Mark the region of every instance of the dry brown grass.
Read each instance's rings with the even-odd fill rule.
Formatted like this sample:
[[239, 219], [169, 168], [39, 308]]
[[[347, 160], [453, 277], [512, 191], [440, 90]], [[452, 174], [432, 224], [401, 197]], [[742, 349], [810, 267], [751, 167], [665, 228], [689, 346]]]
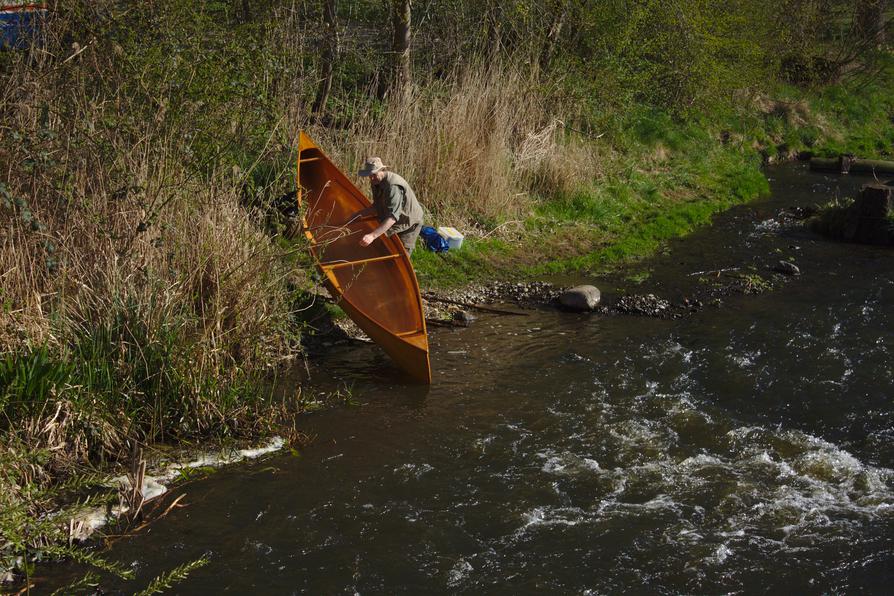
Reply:
[[282, 354], [281, 334], [290, 310], [283, 280], [290, 273], [260, 225], [260, 217], [240, 206], [241, 179], [221, 173], [203, 181], [183, 166], [182, 157], [191, 147], [180, 131], [165, 129], [163, 117], [140, 128], [117, 131], [101, 125], [103, 119], [118, 111], [111, 100], [73, 94], [72, 83], [92, 76], [119, 76], [110, 63], [98, 65], [88, 60], [63, 63], [57, 60], [23, 60], [16, 64], [0, 103], [4, 141], [0, 150], [0, 160], [5, 166], [0, 179], [20, 205], [1, 211], [0, 260], [5, 307], [0, 318], [0, 348], [7, 352], [26, 343], [65, 346], [74, 336], [116, 315], [125, 304], [142, 319], [150, 335], [164, 323], [180, 319], [193, 327], [188, 334], [199, 366], [206, 360], [252, 367], [268, 362], [271, 354]]
[[591, 145], [565, 139], [562, 122], [556, 117], [558, 110], [533, 76], [526, 75], [521, 68], [506, 64], [489, 66], [477, 61], [441, 81], [424, 81], [389, 99], [380, 114], [368, 108], [361, 109], [347, 132], [335, 133], [325, 129], [311, 128], [310, 132], [350, 175], [367, 155], [377, 155], [412, 184], [428, 212], [428, 220], [463, 227], [468, 231], [489, 232], [502, 222], [524, 218], [530, 211], [534, 194], [570, 191], [585, 180], [592, 180], [594, 157]]
[[[44, 402], [7, 406], [0, 391], [0, 449], [17, 444], [49, 454], [39, 466], [56, 477], [69, 466], [126, 458], [130, 443], [177, 437], [250, 436], [263, 431], [267, 415], [258, 399], [243, 399], [254, 387], [247, 383], [297, 353], [289, 280], [302, 280], [264, 229], [264, 216], [243, 205], [245, 175], [228, 168], [198, 173], [186, 164], [194, 146], [188, 131], [170, 124], [162, 105], [154, 119], [128, 119], [129, 99], [114, 92], [128, 75], [114, 57], [92, 47], [80, 52], [55, 38], [40, 51], [12, 56], [0, 90], [0, 180], [13, 203], [0, 206], [0, 358], [22, 357], [46, 345], [53, 360], [70, 362], [79, 370], [53, 389]], [[118, 118], [125, 124], [109, 127], [108, 120]]]

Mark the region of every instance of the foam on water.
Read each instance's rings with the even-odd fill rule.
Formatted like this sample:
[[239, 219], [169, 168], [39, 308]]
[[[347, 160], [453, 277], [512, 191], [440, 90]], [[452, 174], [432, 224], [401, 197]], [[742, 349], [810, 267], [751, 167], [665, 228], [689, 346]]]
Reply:
[[725, 544], [721, 544], [714, 552], [714, 554], [706, 559], [706, 563], [711, 564], [716, 564], [718, 565], [724, 563], [733, 553], [732, 549]]
[[401, 478], [403, 482], [420, 479], [421, 477], [434, 469], [429, 463], [405, 463], [393, 469], [397, 476]]
[[546, 473], [551, 474], [567, 474], [593, 472], [600, 472], [601, 468], [598, 462], [594, 459], [587, 457], [582, 457], [569, 452], [565, 452], [557, 454], [549, 450], [535, 454], [538, 458], [544, 460], [541, 470]]
[[517, 533], [518, 534], [523, 533], [531, 528], [557, 526], [575, 526], [579, 524], [584, 523], [593, 517], [593, 513], [574, 507], [561, 507], [557, 508], [549, 507], [538, 507], [522, 515], [524, 523]]
[[475, 568], [470, 563], [463, 559], [459, 559], [457, 562], [449, 572], [447, 582], [448, 587], [455, 588], [461, 585], [464, 581]]
[[753, 230], [749, 236], [758, 237], [778, 232], [782, 225], [779, 220], [770, 218], [756, 223]]
[[[677, 528], [664, 538], [704, 564], [718, 566], [728, 564], [740, 549], [771, 548], [794, 553], [830, 541], [858, 535], [861, 529], [894, 511], [894, 471], [866, 464], [845, 449], [810, 434], [759, 425], [731, 425], [729, 420], [703, 411], [696, 397], [688, 392], [675, 395], [662, 392], [660, 384], [647, 381], [645, 391], [620, 404], [599, 404], [599, 416], [589, 422], [577, 421], [581, 429], [568, 435], [563, 449], [543, 449], [534, 453], [541, 473], [562, 479], [558, 487], [560, 494], [573, 494], [584, 487], [595, 496], [589, 504], [573, 500], [574, 506], [539, 505], [522, 513], [515, 535], [522, 538], [531, 531], [584, 525], [592, 528], [609, 527], [617, 520], [658, 515]], [[691, 441], [693, 433], [705, 436], [703, 447], [693, 450], [679, 446], [684, 438]], [[567, 426], [575, 421], [557, 407], [553, 414]], [[594, 457], [596, 453], [611, 453], [610, 461]], [[711, 545], [712, 551], [701, 556], [702, 545]]]

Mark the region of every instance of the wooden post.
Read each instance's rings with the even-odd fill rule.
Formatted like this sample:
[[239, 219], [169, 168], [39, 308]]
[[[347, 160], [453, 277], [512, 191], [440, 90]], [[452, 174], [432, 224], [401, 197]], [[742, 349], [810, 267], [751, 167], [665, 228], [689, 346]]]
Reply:
[[883, 219], [888, 217], [892, 210], [892, 187], [880, 184], [867, 184], [862, 187], [861, 192], [860, 200], [858, 204], [859, 208], [859, 214], [864, 217]]

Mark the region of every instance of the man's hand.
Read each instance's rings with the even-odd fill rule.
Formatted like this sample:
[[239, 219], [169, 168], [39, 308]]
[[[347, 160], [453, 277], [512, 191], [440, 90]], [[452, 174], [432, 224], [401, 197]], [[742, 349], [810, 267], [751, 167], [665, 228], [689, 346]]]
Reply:
[[380, 224], [377, 228], [363, 236], [359, 242], [360, 246], [364, 247], [368, 246], [378, 237], [383, 234], [388, 230], [396, 223], [396, 219], [393, 217], [388, 217], [385, 221]]

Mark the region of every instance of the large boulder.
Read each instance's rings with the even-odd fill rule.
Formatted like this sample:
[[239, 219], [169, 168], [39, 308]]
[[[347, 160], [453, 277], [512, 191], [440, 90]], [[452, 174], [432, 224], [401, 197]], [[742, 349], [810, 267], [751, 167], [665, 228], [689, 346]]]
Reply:
[[883, 245], [894, 245], [894, 226], [891, 218], [894, 213], [894, 188], [887, 184], [867, 184], [862, 187], [861, 193], [855, 200], [852, 206], [848, 208], [845, 219], [843, 236], [845, 240], [866, 244]]
[[567, 290], [559, 296], [559, 302], [561, 306], [569, 310], [581, 312], [594, 310], [599, 303], [601, 298], [600, 290], [594, 286], [590, 285], [580, 285]]

